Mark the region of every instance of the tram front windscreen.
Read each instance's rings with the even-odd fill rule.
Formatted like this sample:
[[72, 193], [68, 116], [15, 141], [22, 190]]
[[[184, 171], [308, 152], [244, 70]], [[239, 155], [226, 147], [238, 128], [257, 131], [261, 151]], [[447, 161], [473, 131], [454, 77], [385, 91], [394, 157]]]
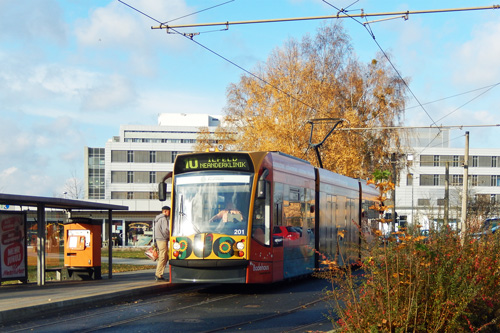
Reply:
[[247, 235], [249, 210], [253, 177], [253, 173], [243, 172], [221, 171], [207, 171], [189, 172], [177, 175], [174, 180], [173, 197], [174, 206], [173, 213], [172, 236], [187, 236], [202, 233], [213, 233], [231, 235]]

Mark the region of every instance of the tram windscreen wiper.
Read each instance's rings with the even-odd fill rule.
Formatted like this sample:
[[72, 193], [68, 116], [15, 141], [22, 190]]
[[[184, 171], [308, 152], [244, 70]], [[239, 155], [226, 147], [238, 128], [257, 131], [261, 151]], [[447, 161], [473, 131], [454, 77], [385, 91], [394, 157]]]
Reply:
[[[183, 224], [186, 218], [187, 214], [184, 213], [184, 199], [182, 194], [180, 197], [180, 208], [179, 213], [181, 217], [181, 224]], [[192, 219], [189, 219], [189, 222], [192, 226], [194, 230], [197, 234], [201, 233], [201, 232], [198, 228], [193, 222]]]

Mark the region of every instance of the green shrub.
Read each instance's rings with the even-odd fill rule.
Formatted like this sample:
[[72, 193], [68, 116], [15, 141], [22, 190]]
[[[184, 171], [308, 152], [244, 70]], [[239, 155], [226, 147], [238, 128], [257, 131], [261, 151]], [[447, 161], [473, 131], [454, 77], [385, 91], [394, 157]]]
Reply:
[[333, 269], [328, 276], [332, 282], [333, 289], [328, 293], [332, 302], [331, 320], [344, 332], [462, 332], [467, 331], [496, 332], [500, 330], [499, 322], [500, 312], [500, 237], [499, 233], [478, 239], [472, 238], [472, 233], [464, 235], [463, 242], [458, 233], [445, 227], [440, 231], [431, 231], [429, 238], [413, 235], [399, 235], [399, 244], [394, 239], [384, 244], [367, 244], [359, 271]]

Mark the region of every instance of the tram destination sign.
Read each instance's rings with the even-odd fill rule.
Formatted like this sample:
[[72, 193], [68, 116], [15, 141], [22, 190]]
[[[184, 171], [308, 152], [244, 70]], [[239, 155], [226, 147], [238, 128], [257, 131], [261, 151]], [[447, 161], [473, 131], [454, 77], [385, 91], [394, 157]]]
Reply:
[[190, 154], [177, 156], [175, 163], [175, 173], [180, 173], [207, 170], [220, 170], [243, 171], [253, 172], [253, 165], [249, 155], [234, 153], [210, 153], [208, 154]]

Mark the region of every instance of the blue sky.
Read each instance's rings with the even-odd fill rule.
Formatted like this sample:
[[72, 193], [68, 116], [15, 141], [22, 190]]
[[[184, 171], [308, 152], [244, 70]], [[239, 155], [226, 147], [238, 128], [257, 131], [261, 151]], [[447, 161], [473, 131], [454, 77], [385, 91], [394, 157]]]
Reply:
[[[173, 112], [222, 114], [228, 85], [238, 81], [242, 71], [182, 36], [150, 29], [158, 23], [115, 0], [34, 0], [28, 1], [0, 0], [0, 137], [3, 143], [0, 149], [0, 192], [5, 193], [62, 197], [66, 182], [73, 177], [83, 179], [84, 147], [104, 147], [107, 140], [118, 134], [120, 124], [157, 125], [157, 114]], [[434, 14], [410, 15], [408, 20], [398, 19], [370, 24], [376, 40], [390, 56], [401, 74], [409, 79], [410, 88], [427, 112], [417, 107], [418, 103], [412, 96], [408, 99], [405, 124], [409, 126], [428, 126], [434, 121], [440, 125], [475, 125], [499, 123], [500, 85], [500, 56], [500, 9]], [[270, 52], [290, 38], [300, 39], [304, 34], [314, 34], [321, 21], [294, 22], [230, 26], [228, 31], [207, 32], [218, 28], [187, 29], [182, 31], [205, 32], [195, 37], [196, 41], [250, 71], [266, 59]], [[322, 0], [235, 0], [218, 7], [174, 21], [169, 24], [219, 22], [330, 15], [338, 12]], [[361, 8], [366, 13], [491, 6], [489, 1], [422, 1], [362, 0], [358, 1], [328, 0], [336, 8], [348, 8], [350, 14], [359, 13]], [[169, 21], [228, 1], [225, 0], [124, 0], [128, 4], [160, 21]], [[361, 61], [370, 61], [380, 49], [363, 26], [348, 18], [343, 23], [352, 40], [354, 51]], [[471, 148], [500, 148], [498, 141], [499, 128], [469, 128]], [[465, 129], [451, 131], [452, 146], [463, 146]]]

